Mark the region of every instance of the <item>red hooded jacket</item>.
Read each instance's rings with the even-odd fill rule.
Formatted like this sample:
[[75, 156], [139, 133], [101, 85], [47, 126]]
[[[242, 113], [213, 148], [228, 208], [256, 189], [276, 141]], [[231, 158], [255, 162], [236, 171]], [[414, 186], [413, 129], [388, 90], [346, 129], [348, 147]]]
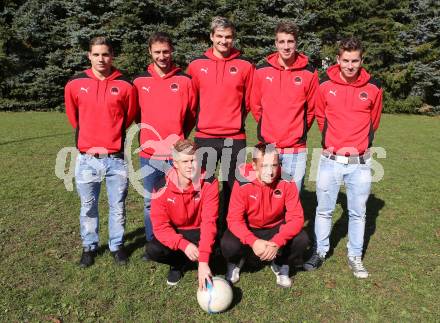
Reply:
[[254, 68], [252, 63], [240, 57], [241, 52], [233, 48], [230, 56], [226, 58], [218, 58], [213, 53], [213, 49], [211, 48], [205, 52], [203, 56], [194, 60], [189, 64], [187, 72], [192, 76], [199, 96], [199, 108], [197, 112], [196, 132], [195, 136], [202, 138], [222, 138], [245, 139], [245, 121], [249, 108], [250, 94]]
[[287, 70], [278, 63], [279, 53], [273, 53], [266, 58], [266, 63], [257, 67], [254, 77], [251, 99], [251, 111], [258, 124], [257, 133], [258, 138], [261, 142], [274, 143], [277, 148], [293, 148], [293, 152], [306, 147], [307, 133], [314, 120], [315, 100], [319, 84], [317, 71], [308, 61], [308, 57], [300, 53], [296, 54], [296, 60]]
[[[281, 224], [279, 231], [271, 240], [276, 243], [279, 247], [283, 246], [301, 231], [304, 223], [303, 209], [299, 200], [299, 195], [295, 183], [279, 179], [270, 185], [262, 183], [257, 179], [248, 182], [244, 181], [235, 181], [230, 200], [227, 218], [228, 228], [241, 242], [250, 246], [258, 239], [250, 230], [250, 228], [261, 229], [274, 227]], [[253, 167], [249, 164], [245, 167], [249, 169]]]
[[76, 146], [80, 152], [88, 152], [102, 154], [119, 152], [123, 152], [124, 148], [124, 139], [125, 131], [133, 121], [137, 112], [137, 103], [135, 90], [129, 80], [123, 77], [121, 73], [115, 69], [112, 74], [103, 80], [99, 80], [93, 73], [90, 68], [82, 73], [70, 79], [65, 87], [65, 99], [66, 113], [70, 123], [76, 130]]
[[181, 234], [177, 233], [176, 229], [188, 230], [193, 229], [200, 229], [199, 254], [199, 262], [208, 262], [212, 249], [217, 231], [216, 222], [218, 215], [219, 192], [218, 187], [218, 181], [213, 178], [208, 180], [204, 178], [204, 174], [202, 174], [199, 181], [195, 182], [187, 189], [183, 190], [176, 185], [177, 181], [177, 172], [174, 168], [166, 176], [167, 183], [164, 188], [153, 195], [151, 214], [154, 235], [162, 244], [173, 250], [181, 249], [183, 252], [190, 242], [184, 238]]
[[332, 153], [340, 155], [362, 155], [372, 144], [374, 133], [378, 128], [382, 109], [382, 90], [380, 84], [377, 80], [371, 78], [365, 69], [361, 68], [358, 79], [353, 83], [346, 83], [340, 76], [340, 69], [339, 65], [333, 65], [327, 71], [327, 78], [322, 81], [319, 88], [320, 94], [316, 111], [316, 117], [319, 128], [322, 133], [322, 144], [323, 148]]
[[160, 159], [166, 159], [171, 158], [171, 147], [177, 140], [182, 139], [188, 135], [194, 126], [195, 120], [195, 113], [197, 100], [190, 76], [181, 72], [181, 68], [173, 67], [171, 71], [162, 77], [155, 71], [153, 64], [150, 64], [146, 72], [136, 77], [133, 82], [137, 93], [140, 115], [138, 119], [143, 125], [140, 131], [141, 157]]

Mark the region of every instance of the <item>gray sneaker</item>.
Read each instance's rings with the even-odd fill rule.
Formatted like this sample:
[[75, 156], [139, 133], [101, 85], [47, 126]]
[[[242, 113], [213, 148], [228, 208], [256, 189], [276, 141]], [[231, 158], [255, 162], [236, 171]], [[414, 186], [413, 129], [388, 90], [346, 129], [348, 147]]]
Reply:
[[368, 271], [367, 271], [362, 262], [361, 256], [349, 256], [348, 259], [348, 263], [350, 268], [353, 272], [354, 276], [357, 278], [367, 278], [369, 275]]
[[233, 284], [237, 283], [239, 281], [240, 277], [240, 271], [243, 266], [245, 262], [245, 258], [241, 258], [238, 264], [236, 264], [229, 262], [227, 263], [227, 267], [226, 280]]
[[326, 258], [320, 255], [315, 251], [314, 252], [312, 256], [311, 256], [309, 260], [304, 263], [303, 267], [305, 271], [312, 271], [318, 269], [323, 263], [325, 259]]
[[276, 277], [276, 282], [278, 286], [285, 288], [290, 288], [292, 284], [292, 280], [289, 276], [289, 265], [280, 265], [282, 266], [277, 265], [273, 260], [270, 266], [271, 268]]

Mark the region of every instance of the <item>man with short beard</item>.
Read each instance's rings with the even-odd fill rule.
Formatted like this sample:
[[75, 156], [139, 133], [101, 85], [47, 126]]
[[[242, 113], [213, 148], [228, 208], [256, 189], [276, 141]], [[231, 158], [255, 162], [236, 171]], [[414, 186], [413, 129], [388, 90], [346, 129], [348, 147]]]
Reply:
[[[180, 68], [174, 65], [172, 55], [174, 48], [171, 38], [167, 33], [159, 32], [150, 35], [148, 47], [152, 62], [148, 67], [146, 72], [136, 77], [133, 82], [137, 91], [139, 110], [138, 118], [141, 124], [140, 137], [141, 150], [139, 154], [145, 192], [144, 203], [144, 219], [146, 238], [147, 243], [153, 239], [153, 233], [150, 216], [151, 208], [151, 194], [164, 185], [165, 173], [171, 168], [172, 162], [171, 148], [176, 141], [187, 137], [191, 131], [195, 122], [196, 94], [193, 88], [190, 76], [182, 72]], [[143, 259], [148, 261], [148, 255], [144, 252]]]

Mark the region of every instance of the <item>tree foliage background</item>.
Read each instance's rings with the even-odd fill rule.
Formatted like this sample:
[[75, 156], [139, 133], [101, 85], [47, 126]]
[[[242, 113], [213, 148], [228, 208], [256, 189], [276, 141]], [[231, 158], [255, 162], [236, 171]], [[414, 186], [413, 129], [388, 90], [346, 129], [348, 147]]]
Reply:
[[366, 48], [365, 65], [371, 73], [382, 81], [385, 92], [385, 112], [440, 113], [440, 24], [439, 11], [440, 3], [436, 0], [380, 0], [264, 0], [260, 1], [248, 0], [198, 0], [186, 1], [170, 0], [166, 2], [154, 0], [116, 0], [103, 2], [87, 0], [43, 0], [13, 1], [3, 0], [0, 16], [0, 110], [63, 110], [63, 87], [70, 76], [88, 67], [86, 52], [89, 39], [94, 36], [107, 35], [113, 40], [117, 57], [114, 64], [131, 77], [144, 70], [149, 61], [146, 46], [149, 35], [155, 31], [168, 31], [176, 42], [175, 61], [184, 68], [191, 59], [199, 55], [210, 46], [208, 29], [211, 18], [216, 15], [226, 16], [235, 22], [238, 32], [237, 47], [256, 63], [262, 62], [265, 56], [274, 50], [273, 41], [273, 30], [279, 19], [290, 19], [295, 21], [301, 29], [299, 49], [307, 54], [323, 74], [325, 66], [335, 62], [336, 42], [344, 36], [355, 35], [362, 39]]

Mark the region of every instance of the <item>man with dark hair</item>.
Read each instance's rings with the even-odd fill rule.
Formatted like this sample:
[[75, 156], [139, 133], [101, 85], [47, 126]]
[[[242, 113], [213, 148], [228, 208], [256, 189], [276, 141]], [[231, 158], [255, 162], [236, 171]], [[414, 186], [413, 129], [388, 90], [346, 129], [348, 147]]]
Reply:
[[252, 77], [254, 68], [252, 64], [241, 56], [241, 52], [233, 47], [235, 35], [235, 27], [230, 21], [222, 17], [214, 17], [212, 21], [210, 38], [213, 46], [205, 52], [203, 56], [195, 59], [188, 65], [188, 72], [193, 78], [199, 97], [199, 108], [197, 112], [197, 119], [195, 141], [198, 146], [203, 148], [199, 151], [206, 151], [205, 146], [210, 150], [207, 157], [203, 154], [202, 167], [206, 169], [209, 175], [214, 176], [216, 165], [221, 159], [221, 167], [220, 171], [223, 182], [223, 211], [221, 217], [220, 230], [224, 229], [224, 218], [226, 214], [230, 193], [235, 177], [237, 164], [244, 163], [245, 159], [246, 136], [245, 131], [245, 121], [248, 111]]
[[247, 174], [249, 180], [241, 182], [236, 181], [232, 192], [227, 219], [228, 227], [221, 240], [221, 246], [222, 252], [228, 262], [226, 278], [233, 283], [238, 281], [241, 268], [245, 260], [245, 256], [249, 254], [263, 261], [271, 261], [271, 268], [276, 276], [276, 281], [279, 286], [287, 288], [291, 286], [292, 282], [289, 276], [289, 264], [298, 266], [303, 264], [303, 254], [307, 247], [309, 240], [307, 234], [302, 230], [304, 221], [303, 212], [295, 182], [280, 179], [279, 155], [274, 146], [260, 143], [254, 149], [252, 165], [247, 165], [247, 172], [253, 170], [255, 174], [253, 179]]
[[91, 68], [70, 79], [65, 88], [65, 99], [66, 113], [71, 124], [76, 131], [76, 145], [80, 153], [77, 158], [75, 173], [77, 190], [81, 200], [80, 223], [80, 228], [83, 247], [83, 251], [80, 262], [80, 267], [87, 267], [92, 265], [97, 252], [99, 240], [99, 231], [98, 202], [102, 182], [105, 178], [106, 183], [109, 207], [109, 248], [112, 253], [117, 264], [123, 265], [127, 263], [127, 256], [123, 248], [123, 239], [125, 223], [125, 203], [128, 187], [128, 172], [126, 163], [124, 159], [124, 141], [125, 131], [130, 125], [136, 116], [136, 94], [131, 83], [117, 70], [112, 66], [113, 56], [113, 49], [108, 39], [104, 37], [95, 37], [90, 42], [88, 57], [91, 63]]
[[316, 117], [322, 136], [323, 151], [320, 160], [317, 178], [316, 189], [318, 204], [316, 211], [315, 225], [316, 247], [313, 255], [304, 265], [305, 270], [314, 270], [321, 266], [330, 247], [329, 239], [332, 222], [332, 217], [341, 183], [345, 183], [349, 218], [348, 229], [348, 263], [356, 278], [367, 278], [369, 274], [362, 261], [366, 213], [366, 205], [371, 189], [371, 157], [369, 148], [372, 144], [374, 133], [378, 128], [382, 109], [382, 90], [378, 81], [372, 78], [362, 66], [363, 56], [363, 50], [360, 41], [355, 38], [348, 38], [341, 41], [338, 51], [337, 60], [337, 65], [331, 66], [327, 71], [327, 77], [321, 82], [319, 90], [320, 94], [316, 111]]
[[317, 71], [309, 62], [308, 57], [301, 53], [297, 52], [298, 28], [293, 22], [283, 21], [278, 24], [275, 30], [275, 44], [277, 51], [266, 58], [266, 62], [256, 68], [252, 90], [251, 101], [251, 111], [258, 124], [257, 135], [260, 142], [275, 144], [280, 153], [280, 159], [282, 170], [282, 178], [288, 180], [294, 180], [300, 192], [302, 187], [305, 173], [307, 154], [306, 145], [307, 133], [313, 122], [314, 117], [315, 99], [318, 86], [318, 76]]
[[[151, 193], [164, 185], [165, 174], [172, 165], [171, 147], [178, 140], [187, 137], [193, 128], [195, 121], [196, 96], [190, 76], [182, 72], [180, 68], [174, 65], [172, 58], [173, 46], [170, 36], [162, 32], [158, 32], [151, 35], [148, 49], [152, 62], [148, 67], [146, 72], [136, 77], [133, 82], [136, 90], [140, 109], [138, 119], [141, 123], [140, 140], [141, 149], [140, 156], [140, 164], [142, 168], [143, 183], [145, 191], [144, 202], [144, 219], [147, 243], [153, 239], [153, 232], [150, 219], [151, 199]], [[148, 261], [148, 255], [144, 252], [143, 259]]]
[[176, 285], [182, 277], [186, 264], [190, 261], [198, 261], [198, 284], [200, 289], [206, 289], [206, 281], [211, 282], [212, 274], [209, 265], [209, 260], [217, 231], [216, 224], [218, 213], [218, 182], [214, 177], [206, 178], [204, 172], [200, 173], [195, 155], [196, 148], [194, 143], [188, 140], [178, 140], [174, 146], [173, 151], [173, 167], [166, 176], [166, 186], [153, 195], [151, 218], [154, 231], [154, 238], [147, 246], [147, 253], [152, 260], [169, 264], [170, 268], [167, 279], [167, 285]]

